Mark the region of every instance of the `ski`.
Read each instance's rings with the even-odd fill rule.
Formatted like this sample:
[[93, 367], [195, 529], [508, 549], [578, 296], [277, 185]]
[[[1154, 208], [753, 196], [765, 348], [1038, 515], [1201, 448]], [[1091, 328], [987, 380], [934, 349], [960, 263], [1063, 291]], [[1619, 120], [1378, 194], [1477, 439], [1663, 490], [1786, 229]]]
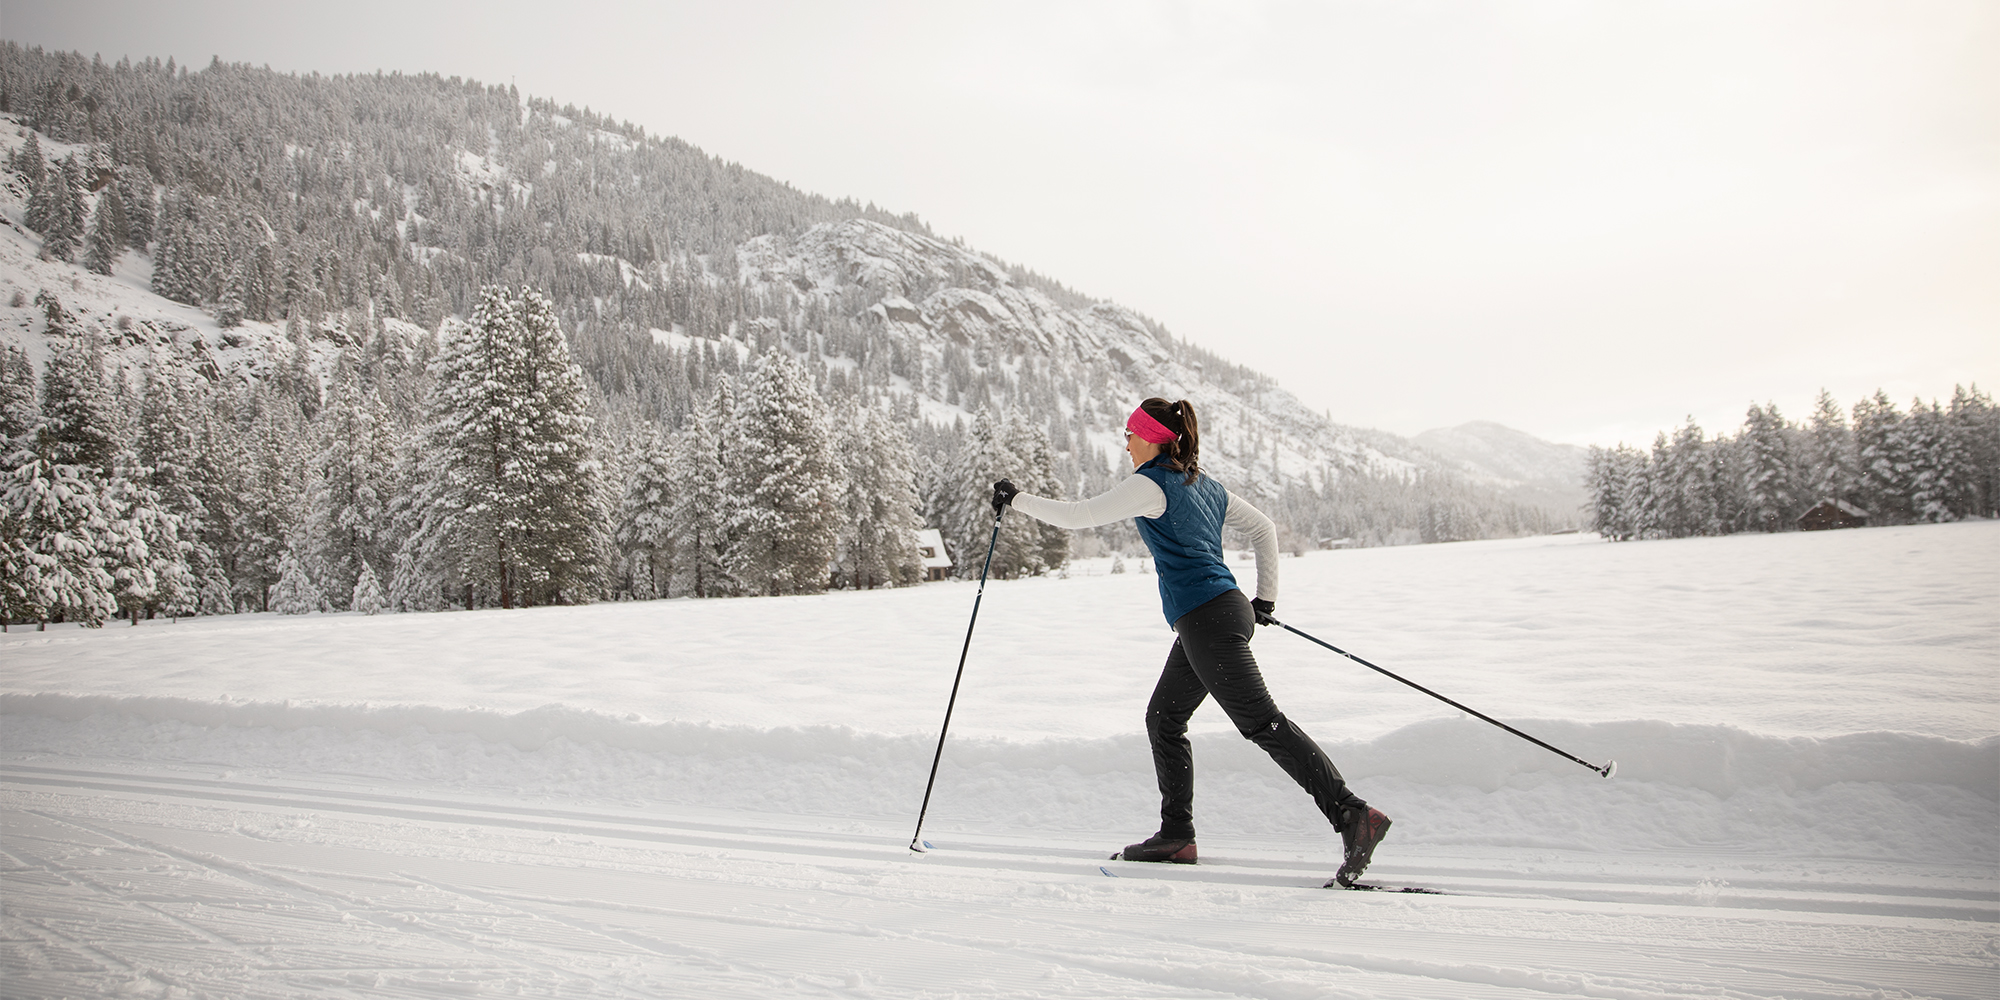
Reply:
[[[1328, 880], [1322, 888], [1394, 893], [1442, 895], [1451, 895], [1455, 894], [1442, 889], [1420, 886], [1359, 882], [1343, 885], [1337, 880]], [[1121, 878], [1121, 874], [1104, 865], [1098, 865], [1097, 869], [1104, 877]], [[1174, 869], [1163, 869], [1162, 876]]]
[[1330, 889], [1343, 889], [1355, 891], [1369, 891], [1403, 893], [1448, 895], [1445, 891], [1436, 888], [1413, 886], [1358, 882], [1349, 883], [1344, 885], [1336, 880], [1327, 882], [1324, 887]]

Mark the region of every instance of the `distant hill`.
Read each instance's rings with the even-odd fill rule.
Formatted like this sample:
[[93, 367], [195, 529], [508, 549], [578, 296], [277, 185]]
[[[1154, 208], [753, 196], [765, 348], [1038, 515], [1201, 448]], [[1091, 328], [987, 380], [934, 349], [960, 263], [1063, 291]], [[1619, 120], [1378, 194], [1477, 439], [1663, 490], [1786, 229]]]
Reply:
[[1559, 510], [1578, 511], [1588, 499], [1585, 478], [1587, 450], [1582, 446], [1553, 443], [1491, 421], [1473, 421], [1454, 427], [1424, 431], [1411, 440], [1447, 461], [1471, 480], [1497, 488], [1516, 501]]

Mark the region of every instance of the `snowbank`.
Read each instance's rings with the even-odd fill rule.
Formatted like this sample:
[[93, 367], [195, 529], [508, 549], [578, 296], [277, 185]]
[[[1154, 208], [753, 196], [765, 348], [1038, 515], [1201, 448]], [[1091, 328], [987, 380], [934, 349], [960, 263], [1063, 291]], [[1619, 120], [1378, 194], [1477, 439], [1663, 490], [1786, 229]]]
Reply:
[[[1731, 849], [1793, 856], [1862, 857], [1992, 864], [2000, 815], [2000, 737], [1974, 742], [1888, 732], [1778, 739], [1724, 726], [1514, 720], [1518, 727], [1594, 760], [1616, 755], [1621, 771], [1610, 781], [1475, 720], [1437, 718], [1369, 740], [1321, 742], [1361, 793], [1396, 816], [1401, 842], [1559, 849]], [[334, 705], [46, 694], [0, 695], [0, 748], [10, 753], [148, 760], [271, 774], [317, 773], [377, 785], [419, 786], [485, 794], [877, 820], [914, 815], [934, 745], [928, 736], [892, 736], [826, 726], [765, 729], [640, 720], [554, 705], [518, 713], [416, 706]], [[1145, 738], [1138, 733], [1106, 739], [954, 739], [948, 746], [931, 815], [936, 830], [1150, 832], [1155, 799]], [[1205, 835], [1325, 832], [1308, 802], [1255, 747], [1231, 736], [1197, 736], [1198, 813]]]

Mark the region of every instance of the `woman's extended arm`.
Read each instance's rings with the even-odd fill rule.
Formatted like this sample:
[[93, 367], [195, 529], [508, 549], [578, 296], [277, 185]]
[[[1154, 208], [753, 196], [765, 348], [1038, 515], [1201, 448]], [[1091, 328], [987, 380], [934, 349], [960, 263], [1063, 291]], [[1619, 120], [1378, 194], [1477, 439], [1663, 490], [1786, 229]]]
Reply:
[[1225, 526], [1243, 532], [1251, 543], [1255, 556], [1257, 571], [1256, 599], [1275, 602], [1278, 589], [1278, 548], [1275, 526], [1268, 516], [1232, 492], [1228, 494], [1228, 503], [1224, 521]]
[[1010, 505], [1029, 515], [1062, 528], [1073, 529], [1092, 527], [1134, 517], [1157, 517], [1166, 511], [1166, 497], [1158, 484], [1146, 476], [1135, 473], [1099, 496], [1076, 502], [1064, 502], [1023, 493], [1014, 496]]

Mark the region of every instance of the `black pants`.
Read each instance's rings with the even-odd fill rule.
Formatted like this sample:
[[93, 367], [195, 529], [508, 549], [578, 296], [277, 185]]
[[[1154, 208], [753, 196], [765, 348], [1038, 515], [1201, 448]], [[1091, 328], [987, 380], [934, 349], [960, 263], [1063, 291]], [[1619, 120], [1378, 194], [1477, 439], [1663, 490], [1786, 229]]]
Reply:
[[1343, 828], [1343, 811], [1362, 804], [1315, 742], [1280, 712], [1269, 694], [1248, 644], [1256, 624], [1248, 598], [1239, 590], [1231, 590], [1182, 616], [1173, 626], [1178, 634], [1148, 707], [1146, 722], [1162, 799], [1160, 835], [1173, 839], [1194, 839], [1192, 814], [1193, 774], [1191, 746], [1186, 736], [1188, 719], [1206, 698], [1212, 695], [1244, 737], [1256, 743], [1307, 792], [1337, 830]]

